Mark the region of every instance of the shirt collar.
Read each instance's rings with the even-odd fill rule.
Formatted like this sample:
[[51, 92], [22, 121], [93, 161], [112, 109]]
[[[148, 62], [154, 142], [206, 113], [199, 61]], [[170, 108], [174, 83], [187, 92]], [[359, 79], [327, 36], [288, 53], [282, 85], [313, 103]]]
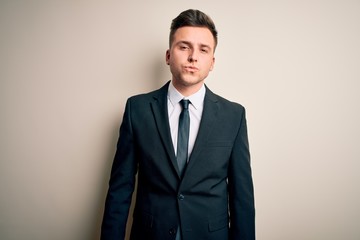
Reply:
[[196, 109], [200, 109], [203, 105], [204, 100], [205, 96], [206, 89], [204, 85], [204, 83], [201, 87], [197, 92], [187, 97], [185, 97], [179, 92], [177, 90], [173, 85], [172, 82], [170, 82], [168, 90], [168, 97], [170, 101], [173, 106], [180, 102], [183, 99], [189, 99], [191, 103], [195, 108]]

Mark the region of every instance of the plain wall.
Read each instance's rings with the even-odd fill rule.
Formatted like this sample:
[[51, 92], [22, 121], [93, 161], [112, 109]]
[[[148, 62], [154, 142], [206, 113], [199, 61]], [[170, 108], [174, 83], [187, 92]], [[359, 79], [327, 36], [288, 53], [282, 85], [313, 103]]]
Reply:
[[163, 85], [171, 76], [165, 62], [165, 52], [168, 47], [168, 34], [171, 20], [183, 10], [197, 8], [209, 14], [217, 25], [219, 36], [215, 68], [205, 83], [215, 92], [246, 107], [255, 187], [257, 216], [257, 237], [262, 240], [344, 240], [356, 240], [360, 239], [360, 59], [360, 1], [353, 0], [273, 1], [261, 0], [205, 1], [52, 1], [0, 0], [0, 234], [0, 240], [81, 240], [98, 239], [108, 180], [125, 102], [131, 95], [150, 91]]

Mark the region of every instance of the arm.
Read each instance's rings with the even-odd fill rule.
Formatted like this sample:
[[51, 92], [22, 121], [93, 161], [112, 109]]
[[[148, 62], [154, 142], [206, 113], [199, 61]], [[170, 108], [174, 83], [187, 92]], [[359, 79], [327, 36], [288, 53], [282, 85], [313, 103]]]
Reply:
[[117, 150], [115, 156], [112, 167], [108, 191], [105, 204], [105, 208], [101, 231], [101, 240], [108, 240], [115, 239], [117, 240], [124, 239], [125, 235], [126, 226], [133, 190], [134, 192], [135, 181], [135, 177], [137, 169], [137, 163], [135, 157], [134, 140], [131, 121], [131, 104], [128, 100], [125, 110], [122, 123], [120, 129], [120, 135], [117, 146]]
[[231, 156], [230, 162], [228, 179], [229, 189], [230, 226], [230, 240], [255, 240], [255, 219], [254, 196], [252, 177], [251, 173], [250, 158], [245, 112], [243, 108], [241, 121], [237, 136], [234, 145]]

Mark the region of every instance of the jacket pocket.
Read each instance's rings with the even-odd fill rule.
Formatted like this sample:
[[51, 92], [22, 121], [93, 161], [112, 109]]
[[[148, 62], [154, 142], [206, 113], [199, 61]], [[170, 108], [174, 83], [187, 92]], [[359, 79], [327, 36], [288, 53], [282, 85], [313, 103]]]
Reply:
[[209, 225], [208, 223], [209, 229], [210, 233], [211, 232], [219, 230], [229, 226], [228, 215], [229, 214], [225, 213], [211, 220], [209, 220]]

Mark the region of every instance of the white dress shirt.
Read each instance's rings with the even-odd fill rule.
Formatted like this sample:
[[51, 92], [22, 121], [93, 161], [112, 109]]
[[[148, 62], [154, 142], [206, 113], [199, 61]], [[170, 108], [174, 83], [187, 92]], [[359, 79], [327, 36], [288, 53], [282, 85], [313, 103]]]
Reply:
[[206, 90], [205, 86], [203, 84], [199, 91], [192, 95], [185, 98], [180, 92], [179, 93], [170, 81], [168, 92], [168, 102], [167, 100], [169, 122], [170, 126], [172, 141], [176, 155], [177, 149], [178, 127], [179, 122], [179, 118], [182, 108], [180, 102], [182, 99], [186, 99], [190, 100], [189, 108], [190, 124], [189, 140], [188, 151], [188, 156], [190, 156], [193, 149], [194, 145], [198, 132], [202, 115], [204, 103], [204, 99]]

